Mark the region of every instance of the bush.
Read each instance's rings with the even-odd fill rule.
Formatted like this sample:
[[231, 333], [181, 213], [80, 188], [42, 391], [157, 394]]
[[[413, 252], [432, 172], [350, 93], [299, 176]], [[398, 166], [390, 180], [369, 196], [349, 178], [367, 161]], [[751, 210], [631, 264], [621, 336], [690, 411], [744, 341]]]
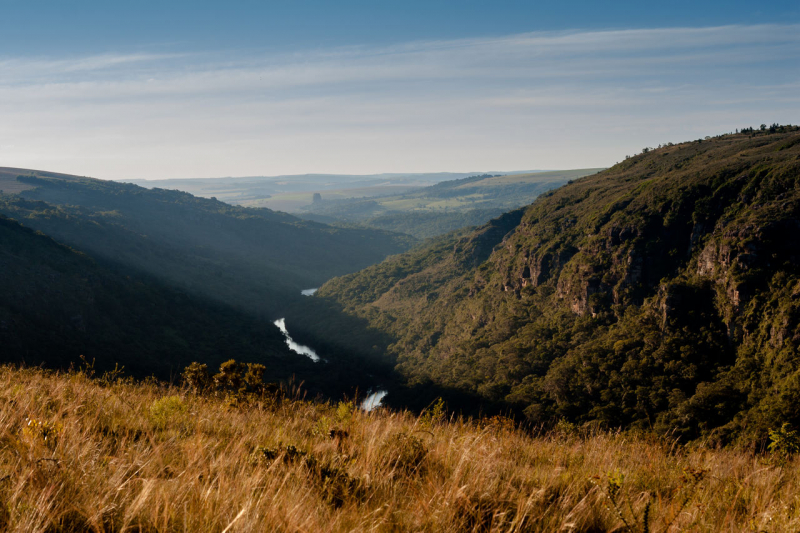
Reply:
[[211, 377], [206, 364], [201, 364], [193, 361], [184, 371], [182, 375], [182, 378], [185, 384], [189, 387], [197, 394], [205, 392], [212, 386]]
[[776, 430], [770, 430], [769, 434], [770, 442], [768, 446], [768, 451], [781, 460], [785, 460], [800, 452], [800, 436], [797, 431], [791, 429], [791, 425], [787, 423], [783, 423], [780, 429]]
[[212, 376], [209, 371], [207, 365], [194, 362], [187, 366], [182, 374], [182, 378], [185, 384], [197, 394], [202, 394], [210, 392], [221, 393], [227, 396], [230, 405], [234, 405], [246, 400], [248, 394], [262, 395], [270, 395], [276, 397], [282, 396], [282, 388], [277, 384], [271, 383], [265, 384], [263, 380], [266, 369], [264, 365], [257, 363], [240, 363], [232, 359], [221, 364], [218, 372]]
[[184, 414], [187, 412], [187, 408], [183, 400], [178, 396], [164, 397], [154, 401], [151, 405], [150, 410], [150, 417], [153, 424], [157, 429], [166, 429], [171, 426], [182, 426]]

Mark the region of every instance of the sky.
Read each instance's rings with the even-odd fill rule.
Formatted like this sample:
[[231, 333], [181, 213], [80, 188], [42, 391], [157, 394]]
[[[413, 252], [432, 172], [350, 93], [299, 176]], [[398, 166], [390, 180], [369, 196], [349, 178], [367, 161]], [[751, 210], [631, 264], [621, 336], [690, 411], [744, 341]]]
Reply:
[[408, 1], [156, 2], [0, 1], [0, 164], [113, 179], [152, 179], [316, 173], [455, 172], [606, 167], [647, 146], [684, 141], [766, 123], [800, 123], [800, 2], [620, 2]]

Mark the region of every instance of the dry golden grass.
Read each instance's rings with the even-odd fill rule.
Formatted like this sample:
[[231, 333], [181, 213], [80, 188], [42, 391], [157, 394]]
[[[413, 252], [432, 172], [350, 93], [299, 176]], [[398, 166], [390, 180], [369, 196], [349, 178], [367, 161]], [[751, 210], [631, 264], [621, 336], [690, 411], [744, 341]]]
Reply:
[[602, 432], [585, 435], [563, 430], [533, 437], [499, 418], [481, 423], [384, 411], [366, 413], [353, 409], [351, 404], [323, 405], [297, 400], [258, 400], [239, 405], [152, 383], [96, 382], [79, 373], [62, 374], [2, 367], [0, 373], [0, 519], [3, 530], [20, 532], [93, 531], [216, 531], [731, 531], [797, 531], [800, 527], [800, 478], [795, 460], [774, 466], [763, 456], [739, 451], [681, 447], [658, 439]]

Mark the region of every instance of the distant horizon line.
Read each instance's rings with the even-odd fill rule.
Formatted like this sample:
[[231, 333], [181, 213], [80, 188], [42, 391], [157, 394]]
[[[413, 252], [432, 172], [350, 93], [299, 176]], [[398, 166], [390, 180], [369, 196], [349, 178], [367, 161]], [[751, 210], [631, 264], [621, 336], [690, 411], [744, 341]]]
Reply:
[[520, 170], [501, 171], [497, 170], [477, 171], [464, 171], [403, 172], [365, 173], [367, 174], [355, 173], [351, 174], [345, 173], [310, 173], [288, 174], [235, 176], [172, 178], [158, 178], [114, 179], [109, 181], [132, 183], [146, 181], [181, 181], [204, 180], [231, 180], [277, 178], [307, 177], [391, 177], [420, 176], [466, 174], [470, 175], [493, 174], [500, 174], [505, 175], [535, 173], [557, 172], [577, 170], [589, 170], [610, 168], [603, 166], [596, 167], [566, 168]]

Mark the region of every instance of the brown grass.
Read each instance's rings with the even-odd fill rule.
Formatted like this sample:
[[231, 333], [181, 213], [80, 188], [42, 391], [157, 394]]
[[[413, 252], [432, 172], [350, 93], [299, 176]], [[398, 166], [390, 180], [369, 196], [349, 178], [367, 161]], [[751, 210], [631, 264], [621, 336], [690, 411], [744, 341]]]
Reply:
[[597, 531], [797, 531], [800, 526], [800, 478], [795, 460], [773, 466], [765, 456], [740, 451], [682, 447], [661, 439], [602, 432], [583, 434], [567, 427], [537, 437], [515, 428], [504, 419], [474, 422], [383, 411], [364, 413], [345, 403], [334, 405], [266, 398], [241, 404], [150, 383], [92, 381], [81, 373], [62, 374], [0, 366], [0, 529], [20, 532], [155, 531]]

